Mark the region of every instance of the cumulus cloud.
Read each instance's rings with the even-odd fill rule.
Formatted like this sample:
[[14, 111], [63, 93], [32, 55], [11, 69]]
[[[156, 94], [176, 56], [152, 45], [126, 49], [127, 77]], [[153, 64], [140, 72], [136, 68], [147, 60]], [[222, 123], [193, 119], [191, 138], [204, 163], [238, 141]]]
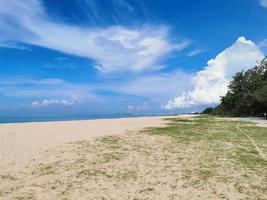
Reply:
[[260, 5], [267, 8], [267, 0], [260, 0]]
[[99, 70], [107, 72], [114, 71], [131, 71], [154, 70], [162, 67], [162, 60], [168, 54], [174, 51], [178, 51], [185, 48], [190, 44], [186, 41], [182, 41], [178, 44], [169, 41], [168, 36], [168, 28], [150, 25], [148, 25], [138, 28], [127, 28], [119, 26], [113, 26], [105, 28], [92, 28], [70, 25], [54, 21], [48, 16], [39, 0], [30, 0], [26, 1], [14, 0], [0, 0], [0, 41], [20, 42], [52, 49], [65, 53], [91, 58], [95, 61], [95, 68]]
[[234, 74], [239, 71], [248, 69], [255, 65], [257, 61], [261, 60], [264, 56], [259, 47], [252, 42], [244, 37], [240, 37], [234, 44], [227, 48], [213, 59], [209, 60], [204, 70], [200, 71], [193, 77], [192, 81], [194, 85], [194, 89], [192, 91], [186, 92], [170, 101], [164, 106], [165, 109], [184, 108], [190, 107], [195, 105], [208, 104], [215, 104], [219, 103], [220, 97], [226, 94], [229, 82]]

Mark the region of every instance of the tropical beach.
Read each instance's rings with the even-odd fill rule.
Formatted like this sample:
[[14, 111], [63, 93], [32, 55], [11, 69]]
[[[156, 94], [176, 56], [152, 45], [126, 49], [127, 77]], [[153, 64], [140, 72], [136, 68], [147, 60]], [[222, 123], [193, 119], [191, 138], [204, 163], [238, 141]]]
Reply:
[[[51, 122], [38, 122], [22, 123], [0, 124], [1, 140], [0, 139], [1, 164], [7, 158], [11, 163], [15, 162], [17, 166], [21, 162], [29, 160], [35, 155], [50, 148], [70, 142], [74, 142], [91, 139], [104, 136], [124, 134], [130, 132], [137, 132], [145, 128], [162, 126], [165, 124], [164, 117], [141, 117], [139, 118], [130, 118], [112, 119], [90, 120], [73, 121]], [[0, 170], [9, 169], [9, 167], [5, 166]], [[186, 115], [182, 117], [188, 117]]]
[[267, 28], [267, 0], [207, 0], [203, 1], [189, 0], [67, 0], [62, 1], [48, 0], [0, 0], [0, 200], [218, 200], [267, 200]]
[[259, 127], [256, 123], [242, 121], [232, 118], [217, 118], [204, 115], [182, 115], [167, 117], [153, 117], [78, 121], [5, 124], [0, 124], [1, 138], [0, 152], [1, 158], [0, 170], [0, 199], [181, 199], [217, 199], [221, 198], [232, 199], [265, 199], [267, 195], [266, 191], [267, 149], [267, 127]]

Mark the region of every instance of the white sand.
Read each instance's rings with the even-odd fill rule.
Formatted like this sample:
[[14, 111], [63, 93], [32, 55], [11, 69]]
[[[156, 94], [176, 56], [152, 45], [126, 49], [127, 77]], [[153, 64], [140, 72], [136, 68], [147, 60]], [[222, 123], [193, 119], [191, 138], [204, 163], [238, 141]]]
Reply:
[[[223, 198], [230, 199], [265, 199], [266, 195], [263, 190], [264, 186], [264, 168], [256, 173], [247, 168], [242, 168], [234, 162], [230, 162], [223, 156], [234, 149], [228, 141], [223, 144], [218, 140], [218, 147], [223, 149], [224, 154], [218, 154], [216, 142], [214, 151], [209, 149], [205, 141], [201, 141], [186, 143], [177, 143], [176, 139], [162, 135], [153, 135], [140, 133], [132, 134], [146, 127], [164, 126], [164, 117], [146, 117], [138, 118], [60, 122], [31, 123], [17, 124], [6, 124], [0, 125], [0, 199], [6, 200], [21, 199], [115, 199], [154, 199], [219, 199]], [[100, 136], [117, 135], [121, 134], [117, 136], [91, 139]], [[189, 117], [189, 115], [181, 117]]]
[[[110, 119], [88, 120], [56, 122], [44, 122], [22, 123], [4, 124], [0, 124], [0, 164], [0, 170], [2, 164], [7, 162], [17, 166], [17, 163], [22, 163], [26, 161], [31, 160], [41, 152], [57, 145], [61, 145], [68, 142], [72, 142], [90, 139], [95, 137], [102, 136], [126, 133], [130, 131], [137, 131], [149, 127], [164, 126], [164, 117], [142, 117], [140, 118], [132, 118]], [[3, 167], [7, 167], [5, 163]]]
[[255, 123], [256, 123], [257, 126], [262, 127], [266, 127], [267, 129], [267, 120], [265, 118], [251, 117], [248, 117], [244, 118], [239, 118], [240, 120], [245, 121], [249, 121]]

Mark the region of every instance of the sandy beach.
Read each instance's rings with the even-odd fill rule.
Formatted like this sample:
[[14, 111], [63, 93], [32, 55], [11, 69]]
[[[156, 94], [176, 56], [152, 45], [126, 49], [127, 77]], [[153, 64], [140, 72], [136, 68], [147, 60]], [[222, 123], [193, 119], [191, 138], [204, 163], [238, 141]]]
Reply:
[[[146, 199], [150, 200], [173, 199], [265, 199], [266, 195], [265, 188], [266, 178], [265, 174], [266, 157], [266, 130], [249, 123], [242, 122], [232, 118], [228, 119], [203, 116], [181, 115], [183, 116], [173, 116], [92, 120], [76, 121], [0, 124], [0, 200], [27, 199], [80, 199], [90, 199], [94, 200], [113, 199], [119, 200], [132, 199]], [[240, 159], [240, 155], [247, 159]]]
[[34, 159], [42, 152], [58, 145], [62, 145], [65, 143], [91, 139], [102, 136], [117, 135], [126, 133], [139, 131], [145, 128], [163, 126], [165, 117], [142, 117], [138, 118], [131, 118], [109, 119], [86, 120], [74, 121], [48, 122], [15, 123], [7, 124], [0, 124], [0, 170], [3, 171], [10, 169], [9, 164], [16, 168], [21, 166], [24, 163]]

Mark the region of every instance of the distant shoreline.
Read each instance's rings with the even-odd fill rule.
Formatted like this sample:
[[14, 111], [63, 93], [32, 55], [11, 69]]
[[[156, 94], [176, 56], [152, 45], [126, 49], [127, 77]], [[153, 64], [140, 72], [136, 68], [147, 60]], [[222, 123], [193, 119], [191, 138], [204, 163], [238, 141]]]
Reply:
[[101, 119], [113, 119], [130, 118], [149, 117], [159, 117], [172, 116], [176, 116], [189, 115], [187, 113], [184, 113], [180, 114], [124, 114], [104, 115], [97, 115], [77, 116], [66, 116], [50, 117], [0, 117], [0, 124], [11, 124], [22, 123], [41, 122], [55, 122], [74, 121], [94, 120]]

